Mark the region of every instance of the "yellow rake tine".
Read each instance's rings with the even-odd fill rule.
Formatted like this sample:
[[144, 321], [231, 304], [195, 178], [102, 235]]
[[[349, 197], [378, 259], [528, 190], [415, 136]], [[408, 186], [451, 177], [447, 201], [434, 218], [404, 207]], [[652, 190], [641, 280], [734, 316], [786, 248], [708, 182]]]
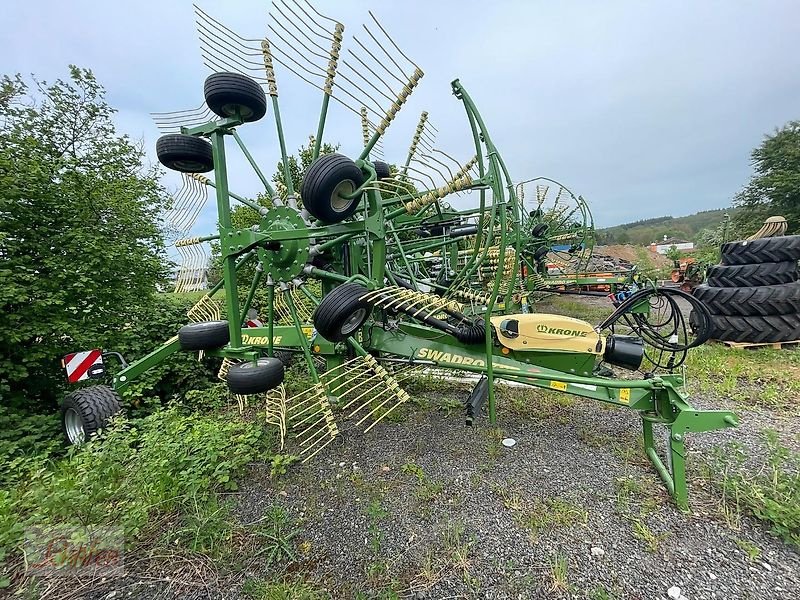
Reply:
[[[374, 397], [370, 398], [368, 402], [364, 402], [350, 413], [347, 417], [348, 419], [352, 418], [355, 414], [359, 412], [366, 406], [373, 402], [387, 393], [391, 393], [392, 391], [390, 388], [386, 387], [376, 393]], [[352, 400], [350, 404], [351, 404], [357, 400]]]
[[331, 443], [335, 440], [335, 436], [330, 438], [327, 442], [320, 447], [314, 452], [301, 461], [301, 464], [304, 464], [315, 456]]
[[[343, 411], [350, 407], [352, 404], [371, 391], [375, 388], [370, 388], [362, 393], [355, 397], [357, 398], [351, 400], [341, 407], [342, 412]], [[376, 375], [356, 386], [355, 386], [349, 391], [352, 391], [370, 382], [377, 377], [380, 376]]]
[[[365, 375], [369, 375], [369, 368], [366, 364], [362, 364], [359, 369], [354, 369], [352, 372], [359, 371], [358, 375], [342, 383], [335, 387], [331, 387], [330, 383], [326, 382], [331, 395], [338, 395], [334, 392], [336, 392], [343, 387], [346, 386], [354, 381], [358, 381], [360, 379]], [[340, 379], [341, 376], [335, 379], [334, 381]]]
[[[293, 427], [298, 427], [321, 412], [324, 412], [324, 407], [318, 402], [304, 410], [302, 413], [292, 415], [293, 423]], [[311, 414], [307, 415], [302, 419], [298, 421], [296, 420], [298, 416], [316, 408], [316, 412], [312, 412]]]
[[373, 423], [366, 428], [365, 427], [364, 433], [367, 433], [374, 427], [384, 419], [384, 418], [398, 407], [403, 404], [408, 400], [406, 399], [402, 399], [396, 403], [393, 407], [388, 410], [380, 417]]

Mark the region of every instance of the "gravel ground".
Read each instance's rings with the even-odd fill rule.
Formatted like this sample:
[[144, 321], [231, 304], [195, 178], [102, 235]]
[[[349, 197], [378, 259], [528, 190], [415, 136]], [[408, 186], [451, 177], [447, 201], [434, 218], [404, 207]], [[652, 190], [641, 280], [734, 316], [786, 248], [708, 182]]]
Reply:
[[[725, 518], [708, 483], [699, 476], [700, 461], [716, 446], [735, 441], [747, 448], [755, 465], [763, 464], [762, 429], [775, 428], [785, 444], [796, 449], [800, 446], [800, 416], [743, 409], [717, 397], [693, 398], [699, 408], [734, 408], [742, 418], [740, 428], [690, 436], [687, 441], [691, 512], [683, 513], [674, 506], [639, 449], [640, 425], [638, 414], [580, 399], [524, 414], [518, 401], [511, 411], [511, 394], [536, 408], [541, 393], [528, 387], [499, 390], [499, 423], [503, 435], [517, 440], [513, 449], [500, 446], [498, 433], [486, 425], [465, 429], [460, 411], [444, 409], [469, 392], [455, 383], [450, 390], [424, 392], [428, 408], [406, 411], [404, 421], [382, 423], [367, 435], [349, 431], [307, 465], [297, 465], [284, 477], [270, 479], [268, 465], [255, 465], [235, 499], [237, 519], [248, 527], [265, 522], [273, 506], [281, 505], [300, 526], [297, 560], [291, 564], [268, 565], [264, 557], [245, 557], [246, 570], [235, 577], [210, 578], [203, 584], [187, 585], [171, 574], [133, 571], [126, 579], [94, 588], [91, 598], [241, 598], [245, 579], [303, 580], [337, 598], [503, 598], [750, 599], [763, 598], [795, 600], [800, 597], [800, 555], [755, 520]], [[751, 548], [759, 549], [757, 558], [747, 557]]]
[[[782, 598], [796, 600], [800, 595], [800, 556], [753, 521], [744, 519], [736, 532], [712, 510], [713, 503], [697, 477], [691, 485], [693, 511], [687, 515], [674, 508], [646, 463], [602, 444], [634, 448], [639, 425], [635, 413], [597, 409], [592, 403], [578, 402], [564, 413], [537, 423], [507, 415], [502, 418], [503, 434], [518, 440], [516, 447], [489, 453], [493, 438], [489, 429], [465, 430], [458, 415], [429, 412], [413, 415], [405, 423], [388, 424], [366, 436], [352, 435], [344, 445], [274, 485], [263, 470], [257, 470], [238, 505], [244, 522], [256, 521], [276, 500], [304, 523], [303, 539], [311, 544], [308, 556], [297, 568], [339, 597], [374, 593], [391, 582], [404, 596], [422, 598], [479, 598], [602, 597], [600, 589], [620, 598], [668, 598], [668, 590], [676, 585], [686, 598]], [[561, 499], [586, 512], [585, 522], [548, 526], [534, 534], [520, 522], [552, 499]], [[420, 466], [427, 481], [443, 484], [434, 499], [420, 496], [424, 485], [401, 467], [410, 463]], [[566, 589], [554, 589], [552, 572], [557, 556], [566, 559]], [[378, 499], [387, 516], [377, 520], [368, 517], [370, 498]], [[750, 561], [739, 545], [750, 541], [762, 551], [758, 560]], [[463, 553], [452, 539], [463, 527]], [[375, 574], [376, 564], [388, 563], [388, 574]], [[373, 544], [375, 527], [381, 532], [378, 551]], [[693, 436], [690, 448], [697, 449], [700, 436]], [[642, 537], [655, 536], [653, 547]]]

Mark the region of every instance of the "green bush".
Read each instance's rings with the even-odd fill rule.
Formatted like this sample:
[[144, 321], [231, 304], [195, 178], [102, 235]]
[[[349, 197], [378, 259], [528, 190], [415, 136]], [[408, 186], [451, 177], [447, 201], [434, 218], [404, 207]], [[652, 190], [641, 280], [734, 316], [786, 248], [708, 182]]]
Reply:
[[[176, 407], [156, 411], [138, 422], [118, 420], [100, 437], [80, 448], [72, 448], [64, 458], [31, 471], [8, 491], [0, 492], [0, 558], [14, 556], [26, 527], [71, 524], [122, 527], [127, 545], [166, 543], [213, 555], [232, 533], [226, 506], [220, 502], [217, 491], [237, 489], [234, 478], [250, 462], [264, 455], [268, 442], [260, 425], [223, 414], [210, 416], [186, 414]], [[169, 539], [161, 539], [166, 531]]]

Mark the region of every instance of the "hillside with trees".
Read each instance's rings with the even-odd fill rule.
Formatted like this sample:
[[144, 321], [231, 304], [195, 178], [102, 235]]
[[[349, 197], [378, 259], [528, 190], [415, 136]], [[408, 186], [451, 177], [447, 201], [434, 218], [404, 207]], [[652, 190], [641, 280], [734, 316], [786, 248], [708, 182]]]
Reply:
[[599, 244], [622, 244], [645, 245], [664, 238], [663, 236], [681, 238], [690, 241], [697, 241], [698, 236], [703, 230], [719, 228], [724, 222], [726, 214], [732, 217], [736, 211], [733, 207], [699, 212], [691, 215], [680, 217], [665, 216], [636, 221], [598, 230], [597, 235]]

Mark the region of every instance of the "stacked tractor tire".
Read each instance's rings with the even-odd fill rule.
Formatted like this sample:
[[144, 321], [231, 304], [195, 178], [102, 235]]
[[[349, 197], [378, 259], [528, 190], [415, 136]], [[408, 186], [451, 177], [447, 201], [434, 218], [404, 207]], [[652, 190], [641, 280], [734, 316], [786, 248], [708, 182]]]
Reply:
[[792, 235], [726, 243], [721, 248], [721, 264], [708, 267], [706, 283], [696, 287], [692, 293], [707, 306], [712, 314], [712, 339], [734, 342], [757, 343], [791, 342], [800, 340], [800, 283], [798, 279], [798, 261], [800, 257], [800, 235]]

